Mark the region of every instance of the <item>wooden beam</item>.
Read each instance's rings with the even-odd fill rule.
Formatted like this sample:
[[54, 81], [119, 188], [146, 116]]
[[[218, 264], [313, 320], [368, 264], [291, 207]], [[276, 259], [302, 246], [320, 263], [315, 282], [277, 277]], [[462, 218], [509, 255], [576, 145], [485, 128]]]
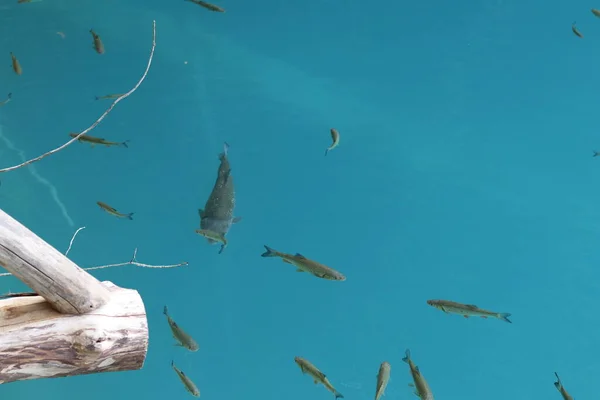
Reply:
[[106, 303], [110, 296], [109, 291], [95, 278], [80, 268], [66, 257], [13, 218], [0, 209], [0, 265], [10, 272], [16, 277], [45, 299], [59, 312], [67, 314], [83, 314], [97, 309]]
[[39, 296], [31, 297], [17, 297], [0, 300], [0, 384], [24, 380], [59, 377], [115, 371], [138, 370], [142, 368], [146, 357], [149, 337], [147, 319], [143, 302], [137, 291], [119, 288], [110, 282], [101, 282], [110, 294], [109, 301], [101, 308], [82, 315], [65, 315], [54, 310], [49, 303]]

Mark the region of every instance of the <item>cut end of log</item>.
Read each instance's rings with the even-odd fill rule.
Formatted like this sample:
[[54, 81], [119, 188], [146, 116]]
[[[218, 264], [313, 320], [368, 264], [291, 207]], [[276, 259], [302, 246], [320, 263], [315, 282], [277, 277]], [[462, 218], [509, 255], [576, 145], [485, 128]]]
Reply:
[[43, 297], [17, 297], [0, 301], [0, 384], [15, 381], [69, 376], [116, 371], [138, 370], [142, 368], [146, 357], [149, 337], [146, 314], [142, 299], [136, 290], [119, 288], [110, 282], [101, 282], [110, 292], [109, 301], [98, 309], [82, 315], [67, 315], [58, 313]]

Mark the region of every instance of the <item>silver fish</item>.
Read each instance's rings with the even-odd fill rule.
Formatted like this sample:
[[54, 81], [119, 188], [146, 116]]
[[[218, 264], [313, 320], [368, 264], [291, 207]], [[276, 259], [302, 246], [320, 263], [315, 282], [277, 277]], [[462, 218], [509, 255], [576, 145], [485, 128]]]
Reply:
[[200, 392], [196, 385], [193, 382], [185, 373], [176, 367], [173, 361], [172, 361], [171, 365], [184, 385], [186, 390], [194, 396], [196, 397], [200, 397]]
[[415, 387], [415, 395], [419, 397], [422, 400], [434, 400], [433, 395], [424, 377], [422, 376], [418, 366], [415, 365], [411, 359], [410, 350], [407, 349], [405, 353], [405, 357], [401, 359], [408, 364], [410, 368], [410, 372], [412, 376], [414, 384], [410, 385]]
[[193, 352], [197, 351], [199, 348], [199, 346], [195, 340], [178, 326], [178, 325], [169, 315], [167, 306], [164, 306], [164, 314], [167, 318], [168, 323], [171, 329], [173, 336], [178, 343], [175, 345], [183, 347]]
[[[235, 204], [235, 193], [233, 179], [231, 175], [231, 169], [227, 155], [229, 147], [228, 143], [224, 143], [224, 151], [219, 155], [220, 165], [218, 171], [217, 178], [212, 191], [205, 205], [204, 209], [199, 209], [200, 223], [200, 228], [222, 234], [225, 236], [228, 232], [232, 224], [239, 222], [242, 218], [233, 216]], [[206, 239], [210, 244], [217, 243], [212, 239]], [[219, 254], [224, 250], [225, 246], [223, 244], [220, 249]]]
[[308, 374], [313, 380], [315, 384], [320, 383], [324, 385], [327, 390], [334, 394], [336, 400], [339, 398], [344, 398], [344, 396], [336, 390], [327, 378], [327, 376], [323, 373], [315, 366], [307, 360], [303, 358], [299, 357], [295, 357], [294, 361], [300, 368], [303, 374]]
[[387, 385], [390, 378], [391, 366], [388, 362], [384, 361], [380, 366], [379, 371], [377, 377], [377, 382], [376, 389], [375, 400], [379, 400], [383, 394], [384, 396]]

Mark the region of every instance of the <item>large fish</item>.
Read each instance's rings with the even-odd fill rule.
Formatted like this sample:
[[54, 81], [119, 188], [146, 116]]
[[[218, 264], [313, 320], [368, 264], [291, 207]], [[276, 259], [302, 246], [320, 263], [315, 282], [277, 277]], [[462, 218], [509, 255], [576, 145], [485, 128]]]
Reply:
[[[234, 217], [233, 214], [235, 206], [235, 193], [233, 179], [231, 175], [231, 169], [227, 155], [229, 147], [228, 143], [224, 143], [224, 151], [219, 155], [220, 165], [218, 171], [217, 178], [212, 191], [205, 205], [205, 209], [199, 209], [200, 225], [200, 229], [211, 231], [224, 236], [227, 234], [232, 224], [240, 221], [242, 217]], [[213, 239], [207, 238], [207, 241], [211, 244], [218, 243]], [[219, 254], [224, 250], [225, 245], [222, 245], [220, 249]]]

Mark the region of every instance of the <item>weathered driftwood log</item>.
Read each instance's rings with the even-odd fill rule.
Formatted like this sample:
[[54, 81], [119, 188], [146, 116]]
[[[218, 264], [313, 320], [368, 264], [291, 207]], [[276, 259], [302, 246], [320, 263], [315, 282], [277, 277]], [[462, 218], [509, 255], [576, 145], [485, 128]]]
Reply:
[[148, 342], [148, 328], [145, 310], [142, 300], [137, 291], [119, 288], [110, 282], [102, 282], [103, 287], [110, 293], [109, 300], [104, 306], [83, 315], [70, 315], [58, 313], [43, 297], [19, 297], [0, 300], [0, 384], [22, 380], [69, 376], [105, 372], [142, 369], [147, 352]]
[[94, 277], [80, 268], [66, 257], [6, 213], [0, 209], [0, 265], [10, 272], [34, 291], [47, 300], [54, 308], [62, 313], [71, 314], [83, 314], [97, 309], [106, 303], [110, 296], [109, 291]]

